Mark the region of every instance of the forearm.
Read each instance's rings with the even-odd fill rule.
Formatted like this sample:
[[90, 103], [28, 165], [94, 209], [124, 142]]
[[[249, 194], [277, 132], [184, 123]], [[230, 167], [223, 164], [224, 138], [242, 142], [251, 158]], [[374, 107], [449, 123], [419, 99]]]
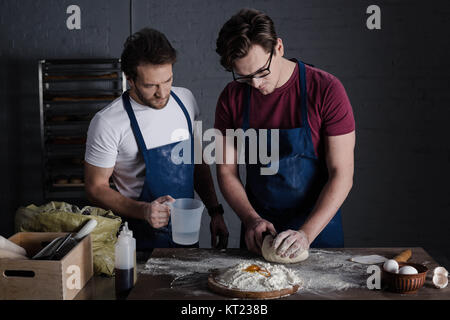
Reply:
[[254, 209], [250, 203], [246, 194], [244, 187], [237, 174], [231, 173], [225, 173], [220, 171], [220, 165], [218, 165], [218, 180], [221, 191], [225, 198], [227, 202], [236, 213], [244, 224], [247, 226], [252, 220], [260, 218], [258, 214]]
[[218, 202], [211, 173], [209, 165], [203, 163], [201, 164], [196, 164], [194, 171], [194, 188], [197, 193], [207, 208], [212, 208], [218, 206]]
[[106, 186], [100, 186], [89, 188], [87, 191], [88, 199], [97, 206], [110, 210], [119, 215], [123, 217], [139, 219], [144, 219], [143, 209], [142, 202], [137, 201], [126, 197], [122, 195], [118, 192], [105, 185]]
[[301, 228], [307, 235], [311, 244], [314, 240], [332, 219], [347, 197], [352, 187], [353, 181], [353, 175], [336, 174], [331, 176], [321, 192], [314, 208]]

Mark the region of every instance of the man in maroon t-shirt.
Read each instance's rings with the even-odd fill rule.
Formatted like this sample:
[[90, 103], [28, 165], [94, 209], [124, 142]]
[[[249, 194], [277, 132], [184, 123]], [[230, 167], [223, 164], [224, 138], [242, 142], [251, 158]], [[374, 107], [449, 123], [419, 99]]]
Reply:
[[260, 253], [264, 233], [271, 233], [275, 238], [272, 245], [279, 256], [294, 258], [309, 247], [343, 247], [343, 238], [340, 209], [352, 186], [354, 165], [355, 125], [351, 106], [344, 88], [338, 79], [330, 74], [301, 62], [284, 58], [284, 46], [282, 40], [277, 37], [272, 20], [264, 13], [251, 9], [243, 9], [226, 22], [219, 34], [216, 51], [220, 55], [222, 66], [232, 73], [234, 81], [229, 83], [220, 95], [216, 108], [215, 127], [225, 135], [227, 129], [279, 129], [279, 145], [280, 149], [279, 172], [272, 176], [264, 176], [247, 164], [247, 179], [245, 188], [239, 178], [236, 143], [227, 144], [222, 136], [215, 141], [224, 144], [224, 159], [234, 154], [234, 161], [218, 161], [217, 167], [218, 181], [225, 198], [242, 221], [241, 245], [256, 253]]

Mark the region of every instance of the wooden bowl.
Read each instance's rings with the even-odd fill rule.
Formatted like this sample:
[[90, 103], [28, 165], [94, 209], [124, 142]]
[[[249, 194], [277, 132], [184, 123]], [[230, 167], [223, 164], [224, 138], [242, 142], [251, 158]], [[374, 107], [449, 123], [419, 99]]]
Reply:
[[428, 271], [426, 267], [420, 264], [410, 263], [399, 263], [399, 268], [406, 266], [411, 266], [415, 268], [418, 272], [418, 274], [409, 275], [403, 274], [398, 274], [382, 270], [382, 281], [384, 285], [386, 285], [388, 290], [394, 292], [399, 293], [403, 293], [412, 294], [417, 292], [424, 284], [426, 279], [426, 275]]

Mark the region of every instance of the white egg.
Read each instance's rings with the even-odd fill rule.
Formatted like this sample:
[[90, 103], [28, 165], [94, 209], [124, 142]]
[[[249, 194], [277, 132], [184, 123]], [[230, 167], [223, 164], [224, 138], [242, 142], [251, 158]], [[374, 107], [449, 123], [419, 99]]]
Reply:
[[385, 271], [393, 273], [398, 273], [399, 269], [399, 266], [396, 260], [390, 259], [392, 260], [388, 260], [384, 263], [383, 268]]
[[418, 272], [414, 267], [410, 266], [405, 266], [401, 268], [400, 267], [399, 274], [410, 275], [414, 274], [418, 274]]
[[433, 272], [434, 275], [440, 275], [446, 278], [448, 277], [448, 271], [443, 267], [436, 267]]
[[448, 278], [445, 276], [441, 274], [435, 274], [432, 279], [433, 283], [437, 289], [438, 288], [442, 289], [446, 287], [447, 287], [448, 283]]

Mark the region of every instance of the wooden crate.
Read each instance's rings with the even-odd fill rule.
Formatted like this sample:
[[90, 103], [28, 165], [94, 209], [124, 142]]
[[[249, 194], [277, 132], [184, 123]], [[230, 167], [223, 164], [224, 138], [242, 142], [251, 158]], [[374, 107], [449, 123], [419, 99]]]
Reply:
[[[88, 235], [62, 259], [58, 261], [34, 260], [22, 260], [0, 259], [0, 299], [19, 299], [30, 300], [32, 299], [69, 300], [73, 299], [93, 275], [93, 264], [92, 245], [90, 235]], [[43, 248], [43, 244], [68, 233], [26, 232], [19, 232], [8, 239], [26, 249], [28, 257], [32, 257]]]

